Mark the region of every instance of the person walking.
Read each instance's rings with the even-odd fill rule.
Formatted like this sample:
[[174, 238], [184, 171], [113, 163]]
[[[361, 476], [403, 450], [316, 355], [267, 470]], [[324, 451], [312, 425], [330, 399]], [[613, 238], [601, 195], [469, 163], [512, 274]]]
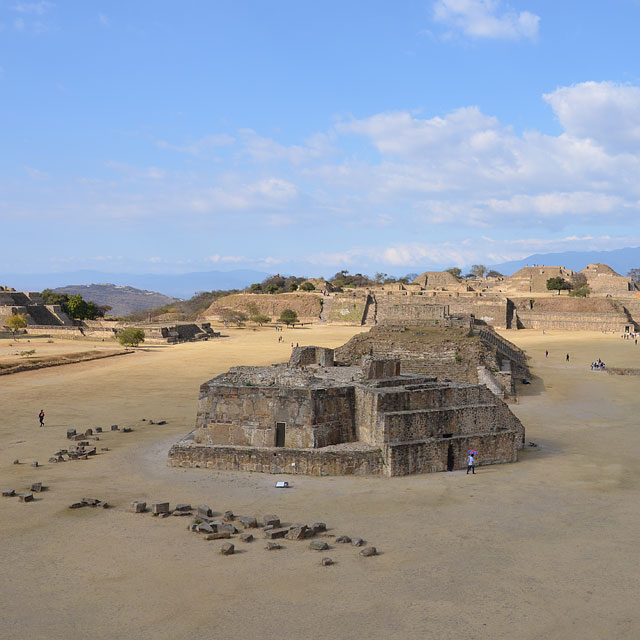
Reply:
[[569, 362], [570, 361], [570, 357], [568, 353], [566, 355], [566, 362]]
[[468, 475], [470, 470], [474, 476], [475, 474], [475, 458], [476, 454], [470, 452], [468, 455], [468, 460], [467, 458], [468, 465], [467, 469], [467, 473]]
[[44, 422], [45, 414], [43, 409], [42, 408], [39, 414], [39, 419], [40, 427], [44, 427]]
[[547, 349], [545, 352], [545, 357], [548, 358], [549, 352]]

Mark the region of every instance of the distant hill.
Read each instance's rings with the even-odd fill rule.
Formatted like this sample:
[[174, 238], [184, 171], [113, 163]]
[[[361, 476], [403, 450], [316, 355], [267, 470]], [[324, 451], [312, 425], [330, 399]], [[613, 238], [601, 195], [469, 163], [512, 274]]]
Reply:
[[141, 311], [175, 302], [176, 298], [170, 297], [156, 292], [138, 289], [128, 286], [120, 286], [108, 283], [103, 284], [71, 285], [57, 288], [52, 290], [60, 293], [79, 294], [86, 300], [93, 302], [99, 305], [107, 305], [111, 307], [110, 315], [127, 315], [133, 312]]
[[272, 274], [253, 270], [243, 270], [199, 272], [180, 274], [150, 274], [116, 273], [83, 270], [79, 271], [42, 274], [18, 274], [0, 273], [0, 284], [12, 287], [20, 291], [41, 291], [46, 288], [66, 287], [69, 282], [84, 284], [107, 282], [120, 286], [136, 287], [142, 290], [156, 291], [168, 296], [179, 298], [191, 298], [196, 292], [229, 289], [241, 289], [255, 282], [260, 282]]
[[540, 254], [534, 254], [520, 260], [507, 262], [490, 266], [490, 268], [496, 270], [505, 275], [511, 275], [523, 267], [538, 264], [550, 266], [562, 266], [568, 269], [580, 270], [592, 263], [601, 263], [606, 264], [622, 275], [626, 275], [631, 268], [640, 268], [640, 247], [604, 251], [571, 251], [558, 253]]

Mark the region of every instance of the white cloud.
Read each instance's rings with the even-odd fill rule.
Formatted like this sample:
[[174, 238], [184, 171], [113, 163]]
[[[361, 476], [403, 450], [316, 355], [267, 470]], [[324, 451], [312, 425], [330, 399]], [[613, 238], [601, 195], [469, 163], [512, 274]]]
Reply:
[[245, 262], [249, 259], [243, 256], [222, 256], [218, 254], [215, 254], [206, 258], [205, 257], [205, 262], [218, 263], [234, 263]]
[[616, 84], [611, 82], [584, 82], [573, 86], [560, 88], [543, 96], [553, 109], [566, 134], [573, 137], [592, 140], [610, 152], [640, 152], [640, 87]]
[[537, 37], [540, 17], [527, 11], [523, 11], [518, 13], [506, 7], [502, 9], [502, 3], [498, 0], [437, 0], [433, 6], [434, 20], [459, 31], [466, 35], [475, 38], [502, 39], [515, 40], [525, 38], [532, 40]]
[[16, 12], [33, 15], [43, 15], [56, 5], [55, 4], [44, 0], [39, 2], [19, 2], [14, 5], [13, 8]]

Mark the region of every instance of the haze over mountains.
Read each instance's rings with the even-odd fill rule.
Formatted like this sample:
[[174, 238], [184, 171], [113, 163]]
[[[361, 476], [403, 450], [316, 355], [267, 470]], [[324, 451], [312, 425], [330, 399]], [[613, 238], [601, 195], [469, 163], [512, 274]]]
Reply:
[[[241, 269], [229, 271], [215, 271], [178, 274], [155, 274], [115, 273], [85, 270], [44, 274], [0, 274], [0, 283], [22, 290], [40, 291], [46, 288], [63, 288], [67, 290], [74, 285], [88, 285], [94, 283], [110, 283], [114, 285], [139, 289], [145, 292], [155, 292], [174, 298], [190, 298], [198, 291], [208, 291], [220, 289], [241, 289], [252, 283], [261, 281], [272, 274], [250, 269]], [[525, 266], [535, 264], [554, 265], [579, 270], [591, 263], [599, 262], [607, 264], [624, 276], [630, 269], [640, 267], [640, 247], [604, 251], [565, 252], [531, 255], [522, 259], [488, 266], [508, 276]], [[408, 271], [421, 272], [427, 270], [441, 270], [448, 267], [461, 266], [464, 273], [471, 265], [437, 265], [426, 262], [414, 268], [406, 267], [404, 271], [395, 275], [402, 276]], [[339, 270], [335, 266], [330, 268], [319, 268], [317, 274], [297, 274], [312, 277], [321, 275], [327, 277]], [[346, 267], [352, 273], [367, 271], [355, 265]], [[290, 267], [289, 272], [296, 271]]]

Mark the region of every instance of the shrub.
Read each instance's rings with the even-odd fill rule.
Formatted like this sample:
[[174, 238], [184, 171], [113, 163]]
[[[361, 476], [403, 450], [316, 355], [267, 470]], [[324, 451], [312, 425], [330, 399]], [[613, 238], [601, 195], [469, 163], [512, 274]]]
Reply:
[[132, 327], [124, 329], [117, 334], [117, 341], [124, 346], [130, 346], [137, 347], [140, 343], [144, 342], [145, 337], [145, 333], [143, 329]]
[[271, 318], [269, 316], [262, 314], [256, 314], [252, 316], [251, 315], [251, 320], [255, 323], [259, 324], [261, 326], [266, 323], [267, 323], [271, 322]]
[[310, 292], [315, 290], [315, 286], [310, 282], [306, 282], [302, 283], [299, 288], [304, 291]]
[[284, 323], [288, 326], [292, 324], [296, 325], [295, 324], [299, 322], [297, 312], [290, 309], [286, 309], [281, 312], [280, 316], [279, 321]]

